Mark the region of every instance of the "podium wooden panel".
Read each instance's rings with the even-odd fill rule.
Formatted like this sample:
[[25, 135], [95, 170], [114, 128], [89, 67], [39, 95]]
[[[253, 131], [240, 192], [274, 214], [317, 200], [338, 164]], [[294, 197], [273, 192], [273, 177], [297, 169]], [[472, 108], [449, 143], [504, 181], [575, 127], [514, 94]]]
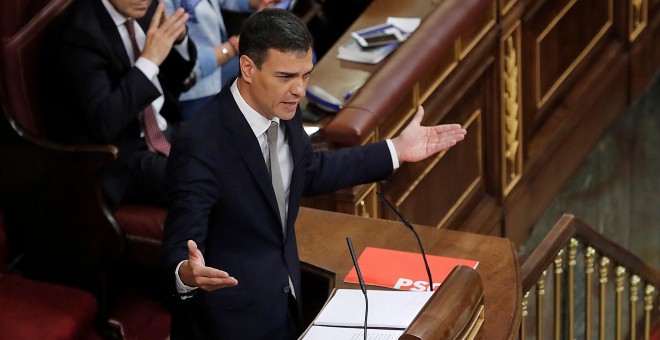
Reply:
[[[521, 291], [521, 280], [517, 255], [512, 243], [507, 239], [495, 237], [448, 230], [418, 227], [417, 230], [428, 254], [480, 260], [477, 270], [484, 287], [484, 322], [476, 339], [512, 339], [516, 337], [520, 321]], [[352, 261], [344, 239], [350, 236], [358, 256], [368, 246], [414, 252], [419, 252], [417, 242], [413, 234], [398, 222], [360, 217], [351, 215], [306, 208], [301, 208], [296, 225], [296, 230], [300, 260], [329, 274], [334, 274], [334, 280], [329, 288], [360, 288], [354, 284], [344, 283], [343, 279], [352, 267]]]

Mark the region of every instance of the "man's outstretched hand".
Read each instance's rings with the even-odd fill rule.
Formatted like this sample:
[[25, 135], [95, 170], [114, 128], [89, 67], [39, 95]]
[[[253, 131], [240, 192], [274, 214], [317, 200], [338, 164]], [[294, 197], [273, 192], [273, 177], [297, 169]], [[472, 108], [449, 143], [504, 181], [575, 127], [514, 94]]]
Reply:
[[190, 240], [187, 243], [189, 252], [189, 256], [188, 260], [183, 262], [179, 268], [179, 276], [184, 284], [193, 287], [198, 287], [203, 290], [210, 291], [237, 285], [238, 281], [226, 272], [215, 268], [205, 266], [205, 261], [203, 255], [194, 241]]
[[424, 115], [424, 109], [419, 106], [415, 116], [405, 129], [396, 137], [392, 141], [397, 153], [400, 162], [414, 162], [422, 160], [437, 153], [448, 149], [465, 138], [467, 131], [458, 124], [450, 124], [431, 126], [429, 127], [421, 126], [421, 122]]

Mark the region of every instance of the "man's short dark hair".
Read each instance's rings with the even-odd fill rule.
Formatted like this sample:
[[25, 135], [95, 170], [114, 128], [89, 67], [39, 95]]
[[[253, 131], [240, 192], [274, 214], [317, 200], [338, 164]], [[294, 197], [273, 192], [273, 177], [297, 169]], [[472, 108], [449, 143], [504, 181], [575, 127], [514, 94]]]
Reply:
[[269, 49], [275, 49], [287, 53], [292, 52], [304, 56], [313, 45], [313, 38], [304, 23], [294, 14], [287, 10], [274, 8], [268, 8], [253, 14], [243, 23], [239, 43], [240, 55], [246, 55], [260, 68], [266, 58]]

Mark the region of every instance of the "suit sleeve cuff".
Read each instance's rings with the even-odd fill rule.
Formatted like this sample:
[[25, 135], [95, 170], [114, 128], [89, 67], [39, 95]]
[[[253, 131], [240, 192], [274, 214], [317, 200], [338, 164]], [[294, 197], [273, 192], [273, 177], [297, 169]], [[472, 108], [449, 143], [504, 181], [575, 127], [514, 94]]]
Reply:
[[400, 165], [396, 151], [392, 142], [391, 139], [387, 139], [386, 142], [390, 152], [393, 167], [393, 171], [394, 170], [398, 169]]

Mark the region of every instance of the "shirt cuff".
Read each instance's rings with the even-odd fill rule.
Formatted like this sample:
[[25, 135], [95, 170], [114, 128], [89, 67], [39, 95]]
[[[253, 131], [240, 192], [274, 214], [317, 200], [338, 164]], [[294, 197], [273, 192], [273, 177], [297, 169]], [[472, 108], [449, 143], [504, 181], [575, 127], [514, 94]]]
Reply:
[[192, 297], [192, 293], [193, 293], [199, 288], [197, 287], [192, 287], [187, 285], [183, 283], [178, 273], [179, 273], [179, 269], [182, 264], [185, 261], [181, 261], [177, 266], [175, 270], [175, 277], [177, 293], [179, 293], [180, 297], [184, 300]]
[[398, 169], [400, 165], [396, 151], [392, 142], [391, 139], [387, 139], [386, 142], [389, 149], [392, 161], [393, 169], [394, 170]]
[[135, 63], [135, 67], [136, 67], [144, 73], [146, 77], [150, 80], [154, 79], [159, 73], [159, 67], [154, 63], [148, 59], [143, 57], [139, 57], [137, 61]]
[[189, 39], [187, 34], [182, 41], [181, 43], [177, 44], [174, 45], [174, 48], [180, 55], [184, 60], [189, 61], [190, 57], [188, 49], [188, 41]]

